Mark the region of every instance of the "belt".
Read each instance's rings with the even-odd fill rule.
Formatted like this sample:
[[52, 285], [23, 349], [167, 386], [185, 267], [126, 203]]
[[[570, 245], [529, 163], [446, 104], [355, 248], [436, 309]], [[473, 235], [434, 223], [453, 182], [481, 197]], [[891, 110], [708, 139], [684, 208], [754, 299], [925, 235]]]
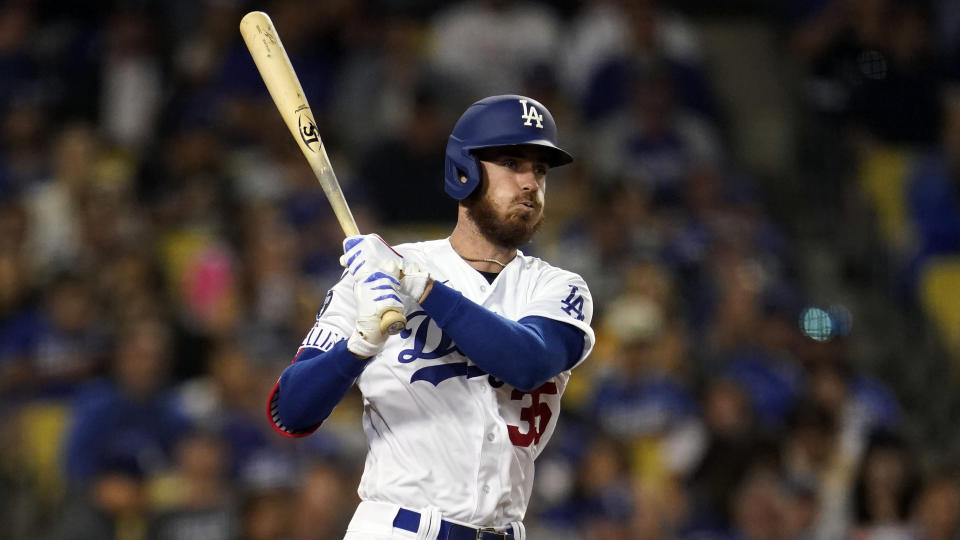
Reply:
[[[499, 532], [492, 528], [475, 528], [442, 520], [437, 538], [439, 540], [514, 540], [513, 532]], [[402, 508], [400, 508], [393, 522], [394, 527], [416, 533], [418, 531], [421, 517], [420, 513]]]

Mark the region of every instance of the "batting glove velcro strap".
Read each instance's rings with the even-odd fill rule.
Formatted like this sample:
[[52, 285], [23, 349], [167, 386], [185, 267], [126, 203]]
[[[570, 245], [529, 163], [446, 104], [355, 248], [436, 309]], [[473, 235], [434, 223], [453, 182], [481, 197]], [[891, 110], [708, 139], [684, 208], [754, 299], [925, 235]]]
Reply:
[[404, 296], [409, 298], [418, 303], [424, 292], [430, 278], [430, 274], [417, 263], [408, 259], [404, 259], [403, 264], [400, 283], [400, 291]]
[[350, 274], [358, 277], [368, 275], [376, 270], [388, 273], [395, 277], [399, 277], [399, 271], [403, 263], [403, 258], [386, 243], [382, 238], [375, 234], [350, 236], [343, 241], [344, 254], [340, 258], [340, 264], [347, 269]]
[[357, 320], [354, 330], [347, 343], [347, 349], [360, 358], [369, 358], [378, 354], [383, 348], [385, 344], [387, 336], [380, 332], [380, 317], [362, 317]]
[[370, 272], [357, 278], [354, 283], [354, 291], [357, 302], [357, 317], [353, 334], [348, 340], [347, 348], [356, 355], [366, 358], [378, 354], [382, 349], [388, 336], [380, 331], [380, 322], [384, 313], [391, 310], [403, 312], [403, 306], [399, 291], [400, 283], [392, 274], [370, 267]]

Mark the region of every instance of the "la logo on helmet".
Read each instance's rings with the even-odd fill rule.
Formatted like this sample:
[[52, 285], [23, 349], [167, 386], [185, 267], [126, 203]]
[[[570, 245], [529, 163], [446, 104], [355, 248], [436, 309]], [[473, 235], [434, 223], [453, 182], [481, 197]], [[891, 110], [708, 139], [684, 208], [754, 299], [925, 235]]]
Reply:
[[543, 128], [542, 120], [544, 115], [538, 113], [536, 107], [532, 105], [528, 108], [527, 104], [527, 100], [523, 99], [518, 101], [521, 103], [524, 112], [521, 118], [525, 120], [524, 125], [529, 126], [533, 125], [531, 122], [535, 121], [538, 128]]

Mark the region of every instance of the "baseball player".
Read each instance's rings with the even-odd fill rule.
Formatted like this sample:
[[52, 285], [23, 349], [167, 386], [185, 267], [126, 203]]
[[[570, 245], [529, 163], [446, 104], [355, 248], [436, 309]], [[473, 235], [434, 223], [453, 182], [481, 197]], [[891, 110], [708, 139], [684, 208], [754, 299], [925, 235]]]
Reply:
[[[344, 275], [330, 290], [293, 363], [284, 371], [269, 397], [268, 415], [274, 427], [288, 437], [312, 434], [356, 381], [364, 399], [363, 424], [369, 448], [359, 490], [361, 500], [344, 539], [485, 539], [525, 539], [523, 520], [533, 485], [534, 461], [552, 436], [571, 369], [584, 360], [593, 348], [592, 299], [583, 278], [523, 253], [519, 248], [529, 242], [542, 220], [547, 170], [572, 162], [572, 157], [556, 145], [556, 126], [550, 112], [537, 101], [516, 94], [489, 97], [471, 105], [456, 123], [445, 153], [445, 191], [459, 203], [457, 224], [448, 238], [390, 247], [376, 235], [353, 236], [344, 241]], [[380, 316], [389, 309], [401, 309], [408, 321], [404, 330], [390, 337], [379, 333]]]

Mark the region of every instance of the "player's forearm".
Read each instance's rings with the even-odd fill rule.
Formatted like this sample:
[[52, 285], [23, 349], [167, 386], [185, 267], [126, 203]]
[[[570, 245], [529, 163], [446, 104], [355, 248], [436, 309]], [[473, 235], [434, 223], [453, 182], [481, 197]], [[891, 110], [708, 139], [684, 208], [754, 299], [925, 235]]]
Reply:
[[333, 409], [342, 399], [369, 361], [358, 359], [346, 347], [347, 343], [344, 339], [323, 353], [316, 349], [306, 349], [296, 361], [285, 369], [271, 398], [271, 409], [276, 416], [272, 419], [277, 427], [293, 435], [312, 431], [329, 416]]
[[457, 346], [472, 362], [491, 375], [521, 390], [532, 390], [571, 366], [579, 359], [583, 345], [583, 336], [580, 330], [568, 324], [540, 317], [527, 317], [518, 322], [507, 319], [462, 296], [459, 292], [435, 282], [431, 290], [420, 303], [423, 308], [446, 333], [452, 337]]

